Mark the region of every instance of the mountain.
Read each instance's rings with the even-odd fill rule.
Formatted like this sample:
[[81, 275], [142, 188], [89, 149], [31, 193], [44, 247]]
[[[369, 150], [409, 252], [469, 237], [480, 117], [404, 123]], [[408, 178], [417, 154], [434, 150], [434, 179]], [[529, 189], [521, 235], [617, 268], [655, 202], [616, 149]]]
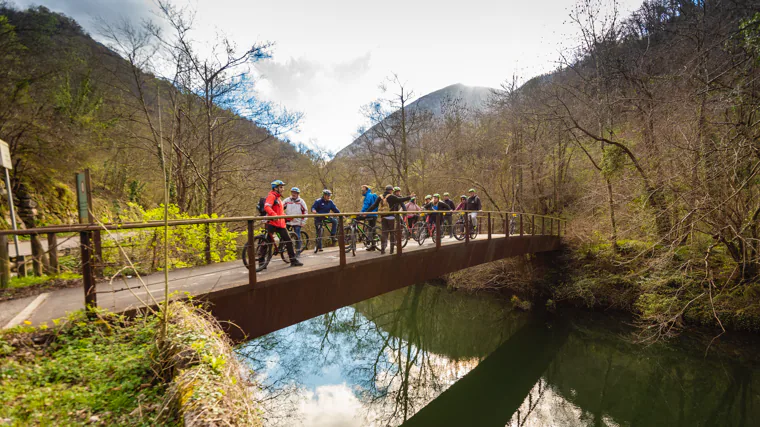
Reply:
[[[424, 95], [408, 105], [408, 109], [412, 110], [416, 109], [432, 113], [433, 117], [439, 117], [443, 114], [442, 110], [445, 102], [457, 100], [467, 109], [476, 111], [483, 109], [492, 93], [493, 89], [485, 87], [469, 86], [459, 83], [457, 83]], [[351, 151], [351, 147], [355, 147], [365, 134], [372, 131], [377, 124], [358, 137], [349, 145], [338, 152], [336, 156], [346, 155]]]

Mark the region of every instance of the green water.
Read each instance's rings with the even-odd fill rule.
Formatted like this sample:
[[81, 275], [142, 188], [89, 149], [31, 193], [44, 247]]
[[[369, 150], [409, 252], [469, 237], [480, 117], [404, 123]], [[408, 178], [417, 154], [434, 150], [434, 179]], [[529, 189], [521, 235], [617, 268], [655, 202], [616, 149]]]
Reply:
[[251, 366], [263, 388], [258, 395], [267, 425], [339, 426], [394, 425], [425, 426], [744, 426], [760, 425], [760, 364], [755, 355], [760, 347], [754, 337], [719, 341], [706, 350], [711, 338], [695, 334], [652, 345], [636, 344], [633, 328], [626, 327], [623, 319], [580, 312], [550, 314], [517, 312], [502, 298], [490, 295], [470, 295], [428, 285], [417, 285], [359, 303], [249, 342], [241, 347], [238, 354]]

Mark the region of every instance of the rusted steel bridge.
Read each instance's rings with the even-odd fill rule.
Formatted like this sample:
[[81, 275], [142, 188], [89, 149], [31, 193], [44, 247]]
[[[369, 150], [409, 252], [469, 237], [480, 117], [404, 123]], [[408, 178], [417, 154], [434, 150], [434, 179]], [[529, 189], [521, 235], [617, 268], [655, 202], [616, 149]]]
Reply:
[[[462, 215], [467, 229], [475, 225], [480, 232], [476, 239], [466, 232], [463, 241], [442, 238], [439, 214], [434, 238], [426, 245], [412, 241], [404, 248], [401, 244], [402, 232], [400, 221], [396, 221], [395, 240], [398, 251], [390, 255], [361, 251], [347, 254], [344, 221], [363, 213], [269, 217], [246, 217], [174, 220], [167, 221], [169, 227], [204, 224], [211, 227], [217, 224], [245, 224], [249, 247], [253, 248], [258, 224], [277, 218], [318, 218], [328, 216], [338, 219], [337, 246], [315, 254], [304, 252], [301, 257], [305, 267], [292, 268], [274, 259], [263, 273], [245, 268], [240, 260], [203, 266], [172, 270], [169, 274], [169, 290], [173, 298], [185, 298], [189, 296], [209, 302], [212, 313], [220, 320], [231, 322], [238, 326], [228, 331], [234, 338], [257, 337], [333, 310], [397, 289], [436, 278], [466, 268], [513, 256], [558, 250], [566, 222], [560, 218], [523, 213], [479, 211], [476, 225], [469, 223], [470, 215]], [[58, 235], [77, 233], [79, 238], [79, 262], [84, 290], [68, 289], [54, 291], [30, 313], [16, 315], [19, 321], [29, 320], [38, 323], [65, 316], [66, 312], [98, 306], [117, 312], [129, 312], [157, 305], [164, 297], [164, 273], [132, 278], [102, 276], [102, 241], [114, 242], [117, 247], [127, 241], [122, 235], [142, 229], [158, 229], [164, 226], [163, 220], [138, 223], [86, 224], [0, 231], [0, 262], [8, 266], [7, 241], [9, 235], [47, 235], [49, 263], [58, 256]], [[256, 265], [253, 249], [246, 254], [250, 265]], [[128, 266], [131, 260], [125, 258], [124, 265]], [[397, 212], [384, 215], [407, 213]]]

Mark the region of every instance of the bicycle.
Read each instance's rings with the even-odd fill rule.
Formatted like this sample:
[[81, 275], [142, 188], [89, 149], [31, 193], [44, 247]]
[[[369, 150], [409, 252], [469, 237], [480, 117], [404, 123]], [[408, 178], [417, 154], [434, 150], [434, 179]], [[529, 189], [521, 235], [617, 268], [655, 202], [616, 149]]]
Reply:
[[423, 215], [414, 226], [412, 232], [412, 238], [417, 241], [419, 245], [423, 245], [427, 237], [432, 237], [433, 242], [437, 242], [436, 226], [435, 222], [429, 223], [425, 220]]
[[[329, 217], [323, 217], [315, 221], [315, 230], [316, 234], [315, 239], [315, 246], [314, 253], [318, 253], [318, 252], [324, 244], [320, 244], [322, 237], [323, 231], [327, 224], [332, 224], [332, 227], [337, 227], [337, 223], [331, 222]], [[331, 239], [333, 243], [336, 241], [336, 237], [331, 235]]]
[[[465, 215], [470, 215], [467, 213], [460, 215], [453, 227], [453, 232], [455, 239], [460, 240], [460, 241], [465, 239]], [[470, 239], [475, 239], [478, 234], [477, 224], [470, 224]]]
[[[282, 261], [289, 264], [291, 261], [286, 249], [286, 245], [277, 243], [274, 238], [274, 233], [263, 231], [254, 236], [253, 243], [255, 262], [257, 264], [255, 268], [256, 272], [260, 272], [266, 268], [274, 255], [278, 253]], [[242, 250], [241, 255], [245, 268], [250, 269], [248, 252], [249, 244], [247, 241]], [[296, 240], [295, 232], [288, 233], [292, 243]]]
[[344, 233], [346, 241], [346, 253], [351, 252], [355, 257], [357, 242], [361, 241], [364, 244], [365, 248], [379, 248], [381, 229], [378, 225], [371, 227], [364, 221], [352, 216], [352, 221], [348, 226], [344, 227]]
[[[293, 241], [295, 253], [299, 256], [303, 251], [308, 249], [309, 243], [309, 237], [308, 233], [303, 229], [306, 227], [302, 227], [300, 234], [300, 239], [294, 239]], [[286, 225], [286, 228], [290, 236], [295, 235], [292, 225]], [[293, 233], [292, 235], [289, 233]]]

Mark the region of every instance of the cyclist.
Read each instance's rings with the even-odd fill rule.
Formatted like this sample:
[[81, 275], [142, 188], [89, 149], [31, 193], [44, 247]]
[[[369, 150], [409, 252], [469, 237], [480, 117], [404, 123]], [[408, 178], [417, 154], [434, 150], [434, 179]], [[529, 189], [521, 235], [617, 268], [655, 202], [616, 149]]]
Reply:
[[[284, 211], [286, 215], [304, 215], [308, 213], [307, 207], [305, 201], [300, 198], [300, 189], [297, 187], [291, 187], [291, 196], [283, 200]], [[301, 228], [306, 224], [307, 218], [289, 218], [286, 224], [291, 227], [297, 237], [296, 248], [296, 252], [300, 253], [302, 243], [301, 238]]]
[[[332, 194], [330, 190], [324, 188], [322, 197], [321, 197], [314, 202], [311, 208], [311, 213], [322, 214], [327, 214], [331, 212], [340, 213], [337, 207], [331, 199]], [[330, 237], [334, 242], [337, 229], [338, 222], [335, 218], [329, 217], [317, 219], [315, 226], [317, 233], [316, 245], [317, 251], [322, 251], [322, 239], [320, 238], [320, 231], [325, 222], [331, 224], [330, 231]]]
[[[477, 195], [474, 188], [470, 188], [468, 191], [470, 196], [467, 200], [466, 206], [466, 210], [471, 211], [478, 211], [482, 210], [482, 205], [481, 201]], [[473, 227], [477, 224], [477, 212], [471, 212], [470, 215], [471, 221], [470, 221]]]
[[[436, 192], [432, 197], [432, 201], [428, 204], [426, 204], [426, 210], [441, 211], [447, 211], [451, 210], [447, 204], [440, 200], [440, 195]], [[429, 227], [436, 223], [437, 213], [433, 213], [428, 215], [427, 220]]]
[[[289, 237], [287, 232], [285, 219], [280, 218], [271, 220], [266, 223], [266, 230], [269, 235], [278, 234], [281, 244], [285, 244], [289, 257], [291, 266], [303, 266], [303, 264], [296, 258], [292, 242]], [[286, 184], [280, 180], [276, 180], [271, 183], [272, 190], [265, 199], [264, 208], [268, 216], [282, 216], [284, 211], [281, 196]]]
[[[393, 194], [394, 190], [393, 186], [389, 185], [385, 187], [385, 191], [383, 195], [377, 198], [376, 202], [370, 207], [369, 211], [390, 212], [398, 211], [403, 203], [410, 200], [412, 196], [404, 197], [397, 196]], [[388, 215], [383, 215], [381, 219], [381, 248], [380, 253], [385, 255], [385, 250], [388, 238], [395, 226], [395, 216], [392, 214]], [[390, 249], [390, 253], [393, 254], [395, 245], [395, 239], [391, 238]]]
[[[448, 230], [449, 234], [449, 238], [453, 238], [452, 216], [451, 212], [443, 215], [443, 226], [444, 226], [443, 230]], [[444, 192], [443, 197], [443, 202], [449, 206], [450, 210], [454, 211], [455, 207], [454, 202], [450, 199], [450, 195], [448, 192]]]
[[515, 234], [517, 223], [518, 221], [518, 217], [516, 213], [512, 213], [510, 219], [510, 227], [509, 234]]
[[416, 203], [416, 197], [412, 197], [409, 202], [405, 206], [405, 211], [409, 212], [406, 216], [408, 229], [411, 229], [420, 217], [418, 213], [421, 209]]
[[463, 195], [461, 195], [460, 198], [460, 202], [456, 207], [454, 210], [456, 211], [465, 210], [466, 206], [467, 196]]
[[[377, 206], [373, 210], [369, 208], [374, 205], [377, 200], [378, 196], [372, 192], [371, 187], [367, 185], [362, 185], [363, 205], [361, 212], [377, 212]], [[363, 216], [366, 220], [369, 229], [368, 236], [371, 242], [374, 238], [372, 230], [376, 223], [377, 215], [367, 214]], [[375, 246], [373, 245], [365, 249], [371, 251], [375, 251]]]
[[[399, 197], [401, 197], [401, 188], [397, 186], [395, 188], [394, 186], [393, 192], [394, 196]], [[401, 203], [398, 210], [402, 211], [406, 211], [406, 207], [404, 203]]]

